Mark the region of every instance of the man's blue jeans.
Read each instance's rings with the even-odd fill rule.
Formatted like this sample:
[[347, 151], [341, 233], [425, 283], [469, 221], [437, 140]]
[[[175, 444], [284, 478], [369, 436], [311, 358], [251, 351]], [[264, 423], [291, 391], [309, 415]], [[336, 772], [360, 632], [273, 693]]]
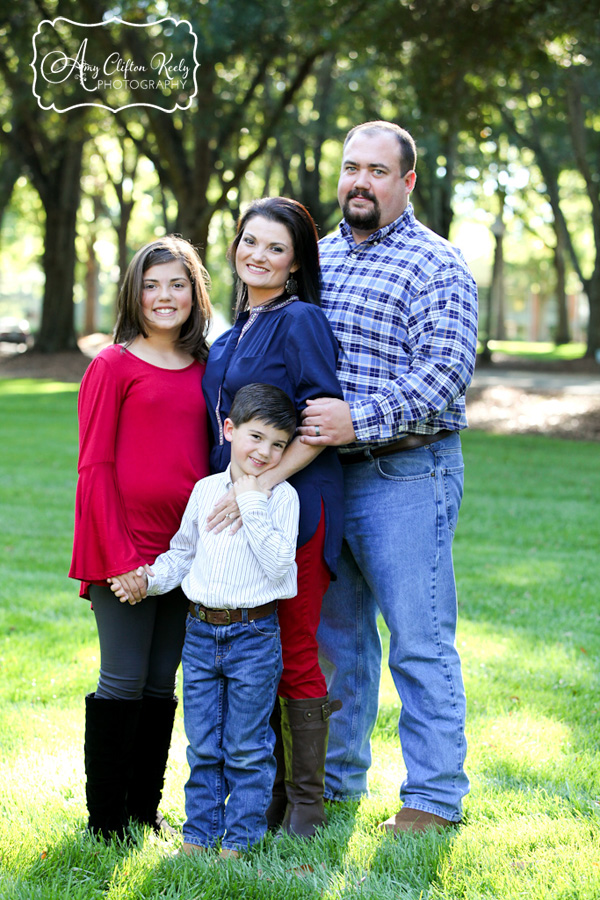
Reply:
[[461, 818], [461, 800], [470, 787], [463, 767], [465, 755], [465, 695], [455, 637], [457, 606], [451, 547], [463, 491], [463, 461], [458, 432], [431, 445], [344, 466], [345, 490], [345, 537], [337, 582], [332, 583], [324, 599], [319, 633], [320, 659], [331, 696], [344, 702], [341, 711], [331, 718], [325, 795], [331, 799], [356, 799], [367, 792], [367, 772], [371, 763], [370, 737], [377, 717], [381, 664], [381, 644], [376, 621], [380, 610], [390, 631], [389, 667], [401, 701], [399, 733], [407, 774], [399, 792], [405, 806], [457, 821]]
[[277, 613], [253, 621], [214, 626], [188, 615], [182, 659], [183, 672], [184, 722], [189, 745], [187, 752], [190, 776], [185, 788], [186, 821], [183, 828], [184, 841], [200, 846], [211, 847], [222, 838], [222, 848], [245, 850], [263, 837], [267, 829], [266, 810], [271, 798], [275, 769], [273, 753], [275, 740], [269, 721], [276, 699], [276, 692], [282, 670], [281, 647]]

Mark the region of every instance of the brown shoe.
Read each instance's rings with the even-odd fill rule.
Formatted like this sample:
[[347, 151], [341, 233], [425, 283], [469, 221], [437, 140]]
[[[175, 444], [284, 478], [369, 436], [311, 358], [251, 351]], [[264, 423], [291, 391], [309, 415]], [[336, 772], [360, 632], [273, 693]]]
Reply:
[[237, 850], [228, 848], [222, 848], [220, 851], [219, 856], [221, 860], [235, 859], [243, 857], [243, 853]]
[[205, 846], [193, 844], [188, 842], [184, 842], [180, 852], [173, 855], [180, 855], [181, 852], [188, 856], [192, 856], [200, 854], [209, 853], [212, 848], [209, 848]]
[[379, 830], [401, 834], [406, 832], [421, 833], [433, 828], [439, 831], [457, 827], [460, 823], [450, 821], [437, 815], [419, 810], [403, 807], [400, 811], [378, 826]]

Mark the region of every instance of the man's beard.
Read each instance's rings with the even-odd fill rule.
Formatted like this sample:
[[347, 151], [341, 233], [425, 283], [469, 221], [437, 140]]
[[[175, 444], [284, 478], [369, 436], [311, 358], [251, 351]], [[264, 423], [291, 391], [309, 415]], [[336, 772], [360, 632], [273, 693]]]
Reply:
[[[342, 209], [343, 214], [346, 221], [351, 227], [360, 230], [371, 231], [379, 229], [381, 211], [376, 197], [368, 191], [351, 190], [346, 197]], [[361, 196], [373, 202], [370, 209], [352, 211], [350, 207], [350, 200], [358, 196]]]

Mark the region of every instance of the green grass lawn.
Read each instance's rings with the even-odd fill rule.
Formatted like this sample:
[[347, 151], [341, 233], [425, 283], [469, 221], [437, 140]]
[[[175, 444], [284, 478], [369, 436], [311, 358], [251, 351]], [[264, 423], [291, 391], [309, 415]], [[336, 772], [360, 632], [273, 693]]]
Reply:
[[524, 360], [541, 362], [579, 359], [584, 356], [586, 349], [586, 344], [574, 342], [566, 344], [556, 345], [550, 342], [537, 342], [520, 340], [506, 341], [489, 340], [489, 349], [494, 353], [514, 357], [518, 357]]
[[[287, 837], [277, 844], [270, 838], [247, 859], [217, 866], [201, 859], [174, 859], [168, 854], [177, 844], [141, 834], [138, 844], [126, 850], [97, 843], [86, 835], [83, 759], [83, 697], [95, 687], [98, 654], [93, 616], [66, 575], [70, 558], [76, 466], [76, 386], [32, 381], [0, 381], [1, 456], [0, 461], [0, 897], [4, 900], [144, 900], [152, 898], [380, 898], [386, 900], [591, 898], [600, 897], [600, 608], [598, 604], [600, 459], [599, 445], [472, 432], [465, 434], [466, 492], [454, 548], [461, 610], [458, 640], [463, 660], [469, 705], [467, 762], [473, 788], [465, 804], [465, 824], [455, 834], [408, 837], [400, 841], [376, 831], [378, 821], [395, 811], [403, 767], [396, 734], [398, 703], [388, 675], [382, 680], [380, 716], [375, 734], [370, 799], [331, 810], [330, 825], [310, 845]], [[185, 740], [179, 713], [162, 808], [174, 824], [182, 824]]]

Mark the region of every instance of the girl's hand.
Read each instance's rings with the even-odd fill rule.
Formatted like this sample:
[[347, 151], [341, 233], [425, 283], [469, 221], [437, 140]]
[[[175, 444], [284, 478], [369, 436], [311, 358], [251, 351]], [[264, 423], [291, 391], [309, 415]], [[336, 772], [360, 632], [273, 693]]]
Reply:
[[[118, 578], [113, 577], [107, 579], [108, 583], [109, 583], [114, 594], [119, 598], [122, 603], [124, 603], [128, 600], [128, 596], [124, 588]], [[137, 601], [131, 599], [131, 605], [134, 605]]]
[[230, 527], [231, 534], [235, 534], [242, 525], [242, 521], [240, 512], [236, 502], [234, 489], [232, 488], [218, 500], [207, 519], [207, 527], [209, 531], [214, 531], [216, 535], [226, 528]]
[[122, 603], [128, 602], [133, 606], [147, 596], [148, 575], [154, 575], [153, 571], [149, 565], [145, 564], [144, 566], [118, 576], [108, 578], [107, 581], [110, 585], [112, 590]]

